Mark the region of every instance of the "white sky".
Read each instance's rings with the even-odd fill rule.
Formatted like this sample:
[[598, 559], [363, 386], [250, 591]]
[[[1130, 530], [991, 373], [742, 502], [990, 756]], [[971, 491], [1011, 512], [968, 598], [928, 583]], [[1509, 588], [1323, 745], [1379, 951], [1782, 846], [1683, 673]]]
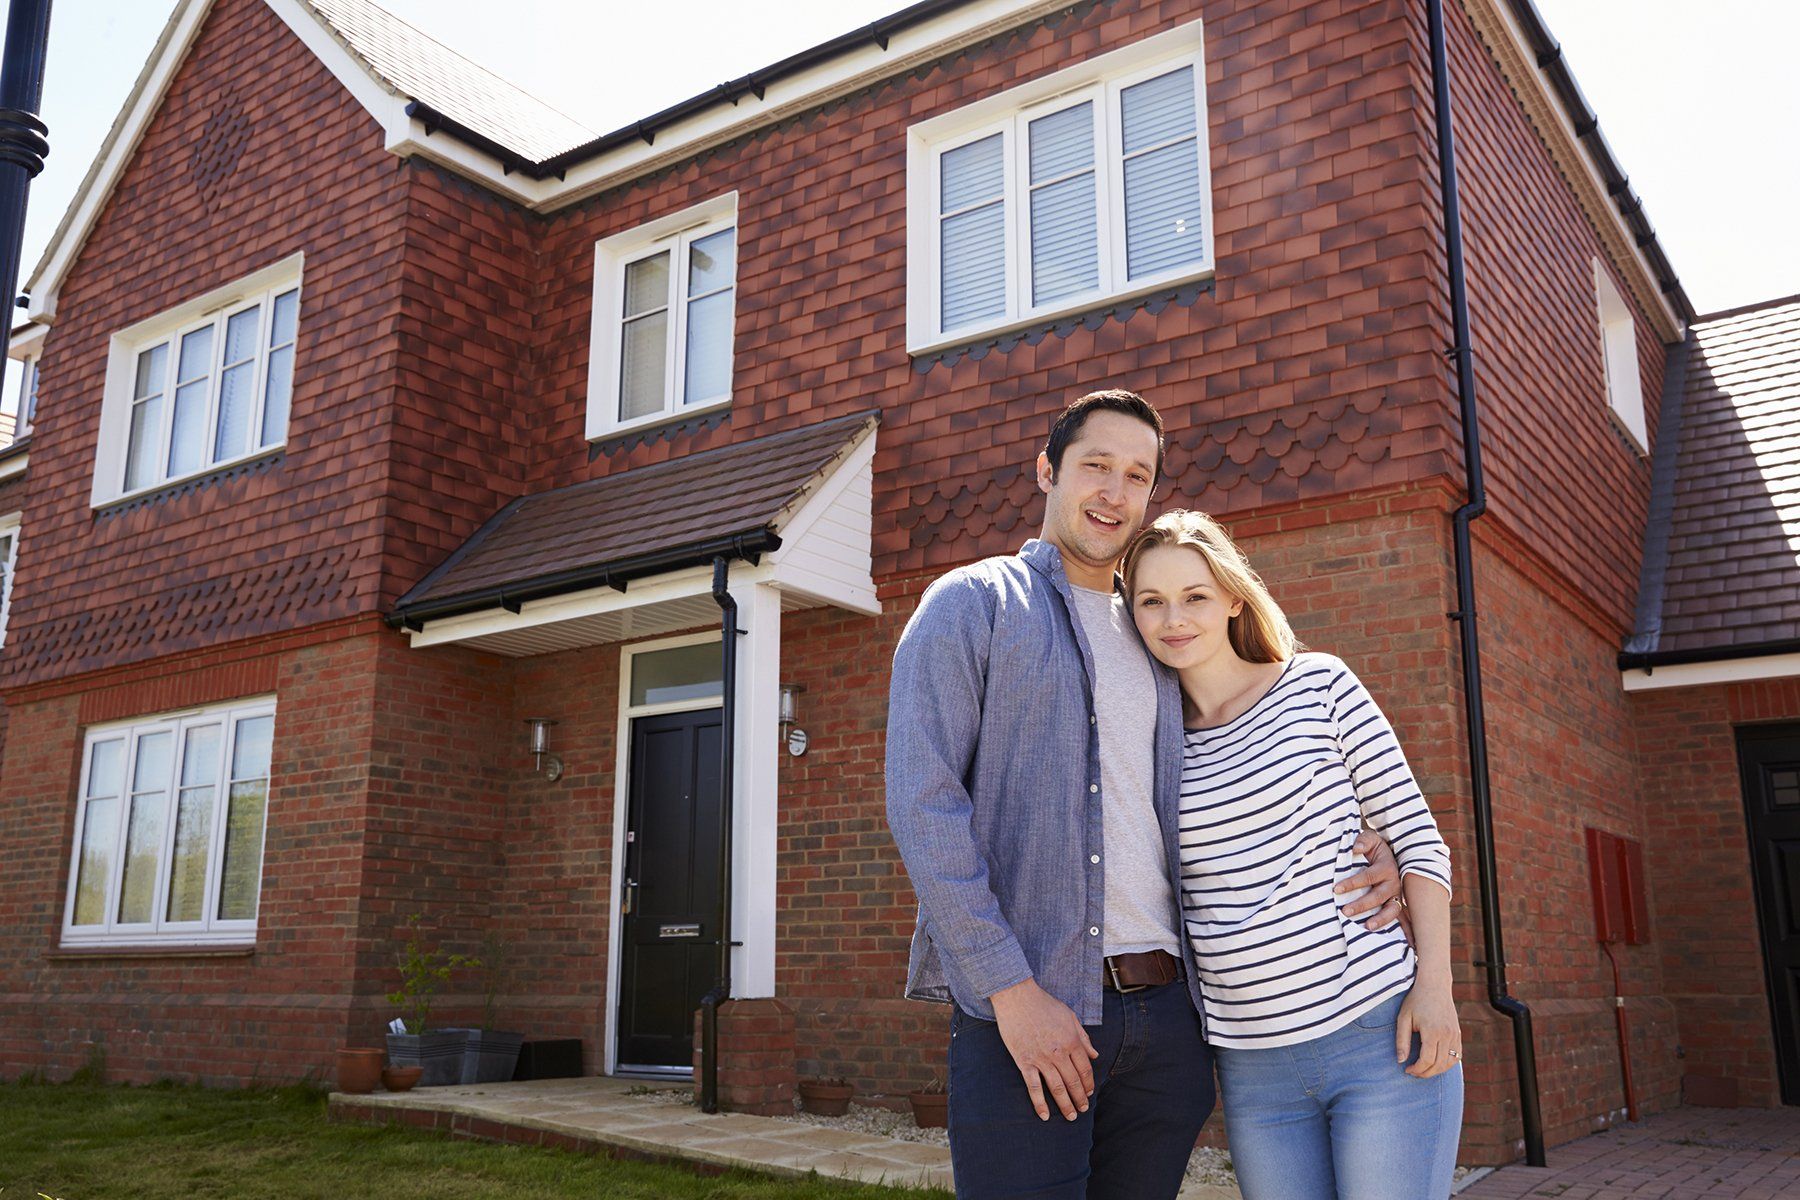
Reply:
[[[1536, 0], [1632, 181], [1694, 306], [1701, 314], [1800, 292], [1800, 91], [1792, 52], [1800, 42], [1800, 3], [1775, 0]], [[892, 12], [907, 0], [784, 0], [774, 20], [770, 6], [731, 0], [513, 0], [383, 0], [386, 7], [428, 33], [602, 133]], [[43, 109], [53, 152], [31, 190], [20, 283], [30, 275], [173, 8], [173, 0], [55, 0]], [[5, 408], [12, 409], [16, 385], [9, 370]], [[682, 38], [667, 37], [670, 20], [678, 20]]]

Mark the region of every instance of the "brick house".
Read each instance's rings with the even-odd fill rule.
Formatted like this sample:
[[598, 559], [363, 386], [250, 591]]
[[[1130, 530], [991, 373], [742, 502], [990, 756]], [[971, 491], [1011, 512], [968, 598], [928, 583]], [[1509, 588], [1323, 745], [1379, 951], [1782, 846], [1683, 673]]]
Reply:
[[[409, 913], [458, 951], [504, 943], [500, 1022], [536, 1037], [580, 1037], [589, 1071], [683, 1072], [693, 1016], [727, 911], [733, 1005], [724, 1030], [727, 1091], [745, 1105], [778, 1101], [795, 1074], [847, 1074], [866, 1095], [908, 1091], [941, 1063], [946, 1014], [900, 998], [913, 898], [881, 817], [887, 660], [923, 586], [952, 565], [1014, 549], [1038, 527], [1031, 459], [1064, 402], [1099, 385], [1142, 390], [1169, 422], [1169, 477], [1158, 502], [1214, 511], [1243, 539], [1306, 639], [1351, 661], [1396, 721], [1462, 871], [1457, 930], [1469, 1076], [1464, 1162], [1508, 1161], [1521, 1133], [1509, 1027], [1484, 1003], [1448, 525], [1462, 482], [1423, 0], [933, 0], [608, 135], [587, 130], [361, 0], [182, 0], [38, 271], [13, 352], [28, 366], [20, 439], [0, 454], [6, 585], [0, 913], [11, 984], [0, 1001], [0, 1070], [66, 1074], [98, 1047], [116, 1078], [245, 1081], [329, 1074], [334, 1049], [378, 1038]], [[1799, 713], [1793, 591], [1794, 302], [1697, 322], [1525, 0], [1460, 0], [1447, 6], [1491, 510], [1475, 527], [1503, 915], [1515, 993], [1534, 1007], [1548, 1138], [1563, 1142], [1623, 1113], [1609, 951], [1618, 957], [1642, 1105], [1800, 1101], [1783, 943], [1761, 937], [1748, 837], [1776, 847]], [[1590, 899], [1587, 827], [1642, 846], [1640, 937], [1603, 952]], [[1762, 535], [1723, 559], [1708, 548], [1760, 486]], [[1772, 601], [1733, 623], [1722, 584], [1750, 570]], [[1770, 818], [1747, 824], [1738, 747], [1768, 781]], [[740, 628], [729, 705], [719, 652], [722, 600]], [[481, 989], [465, 978], [439, 1008], [471, 1020]], [[548, 757], [530, 753], [528, 719], [548, 719]]]

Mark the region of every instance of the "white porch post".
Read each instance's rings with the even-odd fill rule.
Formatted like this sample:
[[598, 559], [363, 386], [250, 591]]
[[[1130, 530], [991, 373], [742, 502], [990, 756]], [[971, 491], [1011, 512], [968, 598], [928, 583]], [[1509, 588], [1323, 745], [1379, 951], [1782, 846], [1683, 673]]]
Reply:
[[732, 935], [741, 945], [732, 952], [732, 991], [734, 998], [771, 998], [775, 990], [777, 790], [781, 596], [777, 588], [767, 583], [746, 583], [734, 576], [731, 589], [738, 602], [739, 627], [747, 632], [738, 643], [734, 757]]

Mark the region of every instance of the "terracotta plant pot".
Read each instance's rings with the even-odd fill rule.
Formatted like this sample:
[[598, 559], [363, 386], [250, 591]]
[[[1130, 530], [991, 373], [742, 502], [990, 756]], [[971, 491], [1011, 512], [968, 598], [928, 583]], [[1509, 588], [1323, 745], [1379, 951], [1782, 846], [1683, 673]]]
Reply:
[[798, 1085], [803, 1111], [817, 1115], [836, 1117], [846, 1115], [855, 1086], [845, 1082], [830, 1082], [814, 1079], [801, 1079]]
[[388, 1067], [381, 1070], [381, 1083], [388, 1092], [403, 1092], [411, 1089], [419, 1080], [423, 1072], [423, 1067], [417, 1066]]
[[913, 1092], [908, 1094], [916, 1125], [920, 1128], [947, 1128], [947, 1092]]
[[372, 1092], [381, 1078], [385, 1053], [382, 1049], [362, 1048], [342, 1048], [337, 1053], [337, 1079], [339, 1092], [354, 1094], [364, 1094]]

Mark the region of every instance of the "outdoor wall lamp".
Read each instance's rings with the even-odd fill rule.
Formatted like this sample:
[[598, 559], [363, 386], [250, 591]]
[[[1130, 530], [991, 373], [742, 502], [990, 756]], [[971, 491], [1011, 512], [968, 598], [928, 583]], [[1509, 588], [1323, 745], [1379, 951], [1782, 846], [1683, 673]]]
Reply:
[[565, 765], [559, 756], [549, 751], [548, 744], [549, 728], [557, 724], [557, 720], [545, 718], [527, 718], [524, 722], [530, 729], [530, 752], [534, 755], [535, 769], [543, 773], [549, 782], [555, 782], [561, 778]]
[[794, 684], [781, 684], [780, 689], [779, 716], [780, 736], [790, 755], [797, 757], [804, 755], [807, 749], [808, 737], [804, 730], [797, 728], [797, 696], [805, 690], [803, 686]]

